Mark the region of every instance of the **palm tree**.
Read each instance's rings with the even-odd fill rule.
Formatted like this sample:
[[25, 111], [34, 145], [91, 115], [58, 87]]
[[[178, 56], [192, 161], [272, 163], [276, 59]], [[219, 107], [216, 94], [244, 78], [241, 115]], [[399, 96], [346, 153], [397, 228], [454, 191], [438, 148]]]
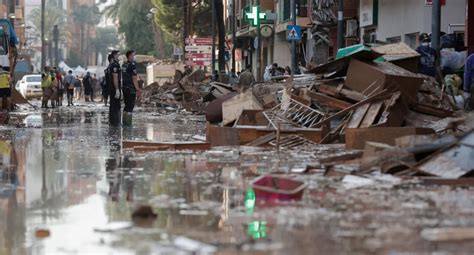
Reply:
[[[57, 5], [57, 1], [53, 0], [46, 1], [46, 9], [47, 15], [45, 15], [45, 35], [51, 35], [55, 25], [59, 25], [60, 31], [64, 33], [65, 29], [63, 29], [66, 23], [66, 18], [64, 13], [62, 9]], [[41, 31], [41, 8], [34, 8], [28, 17], [29, 20], [32, 24], [36, 31]]]
[[89, 30], [90, 26], [94, 26], [100, 23], [101, 14], [97, 6], [95, 5], [90, 6], [86, 5], [82, 5], [73, 11], [73, 16], [74, 22], [78, 23], [80, 28], [80, 48], [81, 56], [84, 56], [85, 50], [85, 38], [86, 40], [85, 32], [89, 37]]
[[114, 4], [106, 6], [103, 11], [104, 15], [105, 15], [110, 18], [114, 18], [114, 19], [118, 18], [120, 10], [121, 4], [121, 0], [117, 0]]

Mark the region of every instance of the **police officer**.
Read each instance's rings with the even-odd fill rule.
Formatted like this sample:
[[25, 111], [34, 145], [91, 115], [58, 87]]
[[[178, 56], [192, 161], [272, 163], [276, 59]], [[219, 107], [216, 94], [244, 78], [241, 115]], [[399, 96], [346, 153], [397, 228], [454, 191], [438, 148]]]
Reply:
[[136, 54], [134, 50], [129, 50], [126, 54], [127, 60], [122, 66], [123, 89], [124, 101], [125, 105], [123, 115], [123, 126], [131, 126], [132, 122], [132, 113], [135, 106], [136, 97], [140, 97], [141, 93], [138, 82], [138, 78], [137, 73], [135, 61], [135, 54]]
[[10, 75], [8, 72], [4, 71], [3, 66], [0, 65], [0, 96], [1, 102], [0, 107], [1, 105], [2, 110], [10, 110], [10, 106], [11, 90], [10, 84], [11, 78], [10, 80]]
[[120, 117], [121, 105], [120, 101], [122, 92], [121, 91], [121, 68], [119, 62], [119, 51], [113, 50], [109, 56], [109, 65], [105, 72], [106, 77], [105, 77], [110, 96], [109, 117], [109, 126], [116, 127], [120, 126]]

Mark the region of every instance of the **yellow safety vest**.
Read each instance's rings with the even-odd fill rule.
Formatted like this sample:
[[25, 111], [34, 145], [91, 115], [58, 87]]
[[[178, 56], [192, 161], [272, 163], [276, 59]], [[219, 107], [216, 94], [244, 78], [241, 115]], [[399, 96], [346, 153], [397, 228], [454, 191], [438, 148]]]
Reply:
[[45, 78], [46, 79], [42, 79], [41, 86], [43, 88], [48, 88], [52, 86], [51, 76], [48, 73]]
[[10, 78], [9, 74], [5, 73], [1, 73], [3, 74], [0, 74], [0, 88], [2, 89], [11, 87], [10, 86]]

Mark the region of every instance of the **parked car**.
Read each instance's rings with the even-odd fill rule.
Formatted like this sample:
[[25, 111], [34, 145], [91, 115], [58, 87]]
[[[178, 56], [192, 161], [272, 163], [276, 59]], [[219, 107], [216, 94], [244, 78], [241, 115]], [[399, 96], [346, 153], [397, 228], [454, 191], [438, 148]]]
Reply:
[[41, 75], [39, 74], [36, 74], [32, 75], [25, 75], [19, 82], [19, 92], [26, 98], [35, 98], [42, 97], [41, 80]]

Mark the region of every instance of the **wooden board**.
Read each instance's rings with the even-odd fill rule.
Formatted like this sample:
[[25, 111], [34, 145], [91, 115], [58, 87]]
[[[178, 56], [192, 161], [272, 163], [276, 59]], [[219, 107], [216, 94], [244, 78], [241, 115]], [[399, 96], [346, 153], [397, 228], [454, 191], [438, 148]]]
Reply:
[[364, 118], [364, 119], [360, 125], [360, 128], [366, 128], [372, 126], [377, 118], [378, 117], [383, 105], [383, 102], [372, 103], [368, 110]]
[[357, 108], [352, 114], [349, 122], [347, 127], [350, 128], [358, 128], [365, 117], [370, 105], [371, 104], [367, 103]]
[[372, 142], [385, 143], [391, 145], [395, 145], [395, 139], [401, 137], [409, 135], [428, 134], [433, 134], [436, 132], [432, 129], [426, 128], [404, 127], [373, 127], [371, 128], [349, 128], [345, 130], [346, 146], [347, 149], [364, 149], [365, 143], [369, 141]]
[[198, 143], [192, 142], [169, 143], [163, 143], [143, 141], [128, 141], [126, 140], [122, 142], [123, 149], [133, 149], [138, 148], [136, 149], [144, 151], [148, 150], [150, 151], [157, 150], [184, 150], [203, 151], [211, 149], [210, 143], [196, 142]]

